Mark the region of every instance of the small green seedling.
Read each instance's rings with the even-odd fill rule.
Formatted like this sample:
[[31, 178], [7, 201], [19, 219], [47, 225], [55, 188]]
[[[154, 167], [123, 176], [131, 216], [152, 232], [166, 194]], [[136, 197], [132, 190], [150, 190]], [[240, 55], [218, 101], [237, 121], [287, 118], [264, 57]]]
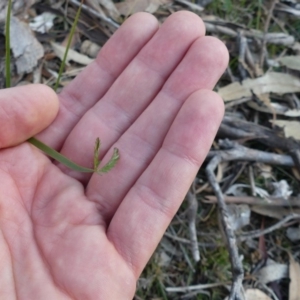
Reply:
[[[93, 169], [84, 167], [77, 164], [70, 160], [66, 157], [52, 148], [45, 144], [40, 141], [34, 137], [30, 137], [27, 141], [42, 151], [47, 155], [57, 161], [63, 164], [69, 168], [76, 171], [90, 173], [90, 172], [99, 174], [106, 173], [112, 169], [116, 164], [119, 159], [119, 152], [117, 148], [114, 148], [113, 154], [110, 160], [101, 168], [99, 168], [101, 161], [99, 158], [100, 148], [100, 140], [98, 137], [95, 142], [94, 153], [94, 164]], [[6, 88], [9, 88], [11, 85], [10, 62], [10, 19], [12, 7], [12, 1], [10, 0], [8, 2], [6, 24], [6, 31], [5, 29], [6, 37], [5, 49], [6, 51], [6, 62], [5, 66], [6, 70]], [[63, 60], [60, 67], [59, 73], [54, 89], [57, 90], [64, 67], [71, 41], [73, 37], [75, 30], [79, 17], [81, 9], [81, 5], [77, 12], [74, 23], [73, 22], [67, 45]]]
[[63, 155], [52, 148], [33, 137], [27, 140], [29, 142], [48, 155], [48, 156], [61, 163], [73, 170], [86, 173], [93, 172], [100, 174], [102, 173], [106, 173], [113, 168], [116, 164], [119, 158], [119, 152], [117, 148], [114, 148], [113, 154], [111, 158], [108, 163], [101, 168], [99, 166], [102, 160], [99, 160], [100, 148], [100, 139], [98, 138], [96, 139], [94, 149], [94, 165], [93, 169], [84, 167], [77, 164], [67, 158]]

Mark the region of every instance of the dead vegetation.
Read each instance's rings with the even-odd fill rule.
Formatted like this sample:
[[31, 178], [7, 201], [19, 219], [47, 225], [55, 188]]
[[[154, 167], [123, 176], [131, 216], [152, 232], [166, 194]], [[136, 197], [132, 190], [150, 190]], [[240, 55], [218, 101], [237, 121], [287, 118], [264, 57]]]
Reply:
[[[146, 11], [155, 15], [161, 23], [172, 13], [179, 10], [191, 10], [203, 18], [208, 34], [219, 37], [227, 46], [230, 53], [230, 65], [215, 88], [226, 103], [226, 114], [212, 148], [205, 163], [194, 182], [183, 205], [169, 227], [157, 250], [139, 280], [136, 299], [258, 299], [283, 299], [300, 300], [299, 284], [300, 280], [300, 226], [300, 99], [300, 1], [195, 0], [128, 0], [122, 1], [100, 0], [85, 0], [77, 29], [67, 59], [67, 64], [60, 83], [61, 87], [67, 85], [87, 64], [93, 60], [103, 45], [128, 16], [138, 11]], [[15, 0], [13, 7], [14, 16], [11, 25], [11, 35], [13, 86], [41, 82], [50, 86], [55, 84], [61, 60], [64, 54], [71, 26], [80, 2], [76, 0], [60, 1]], [[6, 0], [0, 2], [0, 87], [4, 89], [4, 25]]]

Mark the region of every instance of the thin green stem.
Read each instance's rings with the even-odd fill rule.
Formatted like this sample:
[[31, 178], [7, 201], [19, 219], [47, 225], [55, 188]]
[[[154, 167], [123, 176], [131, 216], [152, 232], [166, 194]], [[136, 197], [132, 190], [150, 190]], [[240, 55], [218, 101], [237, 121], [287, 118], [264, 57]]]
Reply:
[[105, 165], [100, 169], [98, 168], [101, 162], [99, 159], [100, 149], [100, 142], [99, 138], [96, 139], [94, 151], [94, 168], [88, 168], [80, 166], [52, 148], [33, 137], [30, 137], [27, 141], [42, 151], [50, 157], [66, 166], [71, 169], [77, 171], [87, 173], [91, 173], [95, 172], [99, 174], [106, 173], [112, 169], [116, 164], [119, 159], [119, 152], [117, 148], [114, 149], [113, 153], [111, 158], [106, 165]]
[[6, 52], [5, 59], [5, 66], [6, 84], [6, 88], [12, 87], [11, 86], [11, 82], [10, 63], [11, 59], [10, 58], [10, 24], [12, 5], [12, 1], [10, 0], [8, 1], [7, 14], [6, 20], [5, 39], [5, 48]]
[[52, 148], [33, 137], [32, 137], [27, 140], [27, 141], [45, 153], [50, 157], [63, 164], [73, 170], [81, 172], [94, 172], [94, 169], [88, 168], [83, 167], [73, 162]]
[[58, 75], [54, 88], [55, 91], [57, 91], [60, 81], [65, 65], [65, 64], [70, 46], [75, 32], [81, 11], [83, 1], [81, 1], [81, 4], [78, 9], [76, 14], [75, 19], [72, 25], [70, 33], [67, 44], [66, 50], [61, 64], [60, 67]]

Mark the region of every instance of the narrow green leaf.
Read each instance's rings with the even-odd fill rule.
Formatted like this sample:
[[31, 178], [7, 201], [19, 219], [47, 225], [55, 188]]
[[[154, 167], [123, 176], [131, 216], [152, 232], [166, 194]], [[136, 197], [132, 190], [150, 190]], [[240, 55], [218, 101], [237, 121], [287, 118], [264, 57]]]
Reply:
[[54, 90], [57, 91], [64, 68], [71, 42], [75, 32], [81, 11], [83, 1], [81, 1], [81, 4], [78, 9], [73, 23], [71, 29], [67, 44], [63, 59], [61, 64], [60, 67]]
[[112, 169], [116, 164], [120, 157], [119, 152], [120, 151], [116, 148], [114, 148], [113, 154], [109, 162], [99, 170], [97, 170], [98, 175], [99, 174], [104, 173], [106, 173]]
[[98, 169], [100, 162], [99, 158], [100, 150], [100, 140], [98, 137], [95, 142], [94, 153], [94, 170], [96, 171]]
[[8, 3], [6, 20], [5, 39], [5, 49], [6, 53], [5, 58], [5, 68], [6, 84], [6, 88], [12, 87], [11, 86], [11, 80], [10, 63], [11, 59], [10, 58], [10, 21], [12, 6], [12, 2], [13, 1], [9, 0]]
[[33, 137], [27, 140], [27, 141], [41, 150], [46, 154], [57, 161], [63, 164], [71, 169], [76, 171], [88, 173], [90, 172], [94, 172], [94, 169], [83, 167], [75, 163], [55, 150]]

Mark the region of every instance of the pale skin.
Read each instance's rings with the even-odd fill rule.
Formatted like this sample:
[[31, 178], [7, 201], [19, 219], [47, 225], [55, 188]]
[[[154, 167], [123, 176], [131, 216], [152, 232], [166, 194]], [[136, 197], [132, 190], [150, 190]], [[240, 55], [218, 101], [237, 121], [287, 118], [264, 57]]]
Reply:
[[[204, 35], [204, 25], [198, 16], [187, 12], [179, 12], [168, 18], [160, 28], [154, 17], [142, 12], [128, 19], [106, 44], [95, 61], [90, 65], [57, 96], [50, 88], [42, 85], [23, 86], [0, 91], [0, 292], [0, 299], [57, 299], [133, 299], [137, 280], [171, 220], [178, 209], [197, 172], [210, 148], [222, 118], [224, 110], [223, 102], [217, 94], [211, 91], [226, 67], [228, 60], [227, 50], [221, 41]], [[77, 173], [53, 162], [25, 140], [34, 135], [80, 165], [91, 167], [93, 159], [93, 147], [96, 137], [101, 137], [103, 164], [110, 158], [113, 147], [119, 148], [121, 157], [115, 168], [105, 175]]]

